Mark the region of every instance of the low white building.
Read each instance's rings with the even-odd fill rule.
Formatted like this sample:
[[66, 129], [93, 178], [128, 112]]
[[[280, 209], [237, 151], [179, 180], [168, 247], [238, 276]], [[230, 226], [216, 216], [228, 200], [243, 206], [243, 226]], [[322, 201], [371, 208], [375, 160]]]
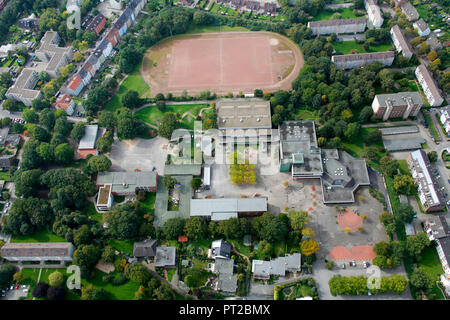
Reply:
[[439, 108], [440, 116], [440, 121], [442, 124], [447, 134], [450, 134], [450, 106], [447, 106], [440, 109]]
[[430, 33], [431, 32], [427, 24], [422, 18], [417, 21], [413, 23], [414, 30], [415, 28], [420, 36], [428, 36]]
[[444, 100], [436, 83], [431, 73], [423, 63], [416, 68], [415, 75], [422, 88], [429, 104], [432, 106], [441, 106]]

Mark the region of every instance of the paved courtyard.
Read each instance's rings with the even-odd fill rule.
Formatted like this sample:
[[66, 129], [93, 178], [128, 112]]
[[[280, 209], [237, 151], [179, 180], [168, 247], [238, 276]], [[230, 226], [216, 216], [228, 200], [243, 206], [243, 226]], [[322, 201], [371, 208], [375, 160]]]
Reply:
[[158, 136], [148, 140], [144, 139], [122, 140], [124, 141], [116, 140], [114, 142], [109, 157], [112, 162], [112, 166], [110, 171], [134, 171], [135, 169], [139, 169], [143, 171], [151, 171], [155, 167], [159, 175], [163, 175], [165, 162], [167, 153], [166, 149], [167, 147], [167, 140]]

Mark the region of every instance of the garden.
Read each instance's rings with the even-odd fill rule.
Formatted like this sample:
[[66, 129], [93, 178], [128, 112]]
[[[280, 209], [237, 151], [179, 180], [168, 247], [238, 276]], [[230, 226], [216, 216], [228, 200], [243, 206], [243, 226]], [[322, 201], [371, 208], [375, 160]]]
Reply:
[[363, 43], [360, 44], [353, 40], [354, 41], [333, 41], [332, 44], [335, 50], [340, 53], [345, 54], [355, 53], [378, 52], [382, 52], [390, 50], [392, 47], [392, 43], [370, 44], [369, 49], [367, 52], [364, 48], [364, 47]]
[[314, 300], [319, 300], [319, 296], [317, 287], [314, 278], [308, 278], [306, 279], [298, 280], [296, 282], [284, 285], [279, 285], [275, 286], [274, 291], [274, 300], [295, 300], [301, 298], [305, 298], [310, 297]]

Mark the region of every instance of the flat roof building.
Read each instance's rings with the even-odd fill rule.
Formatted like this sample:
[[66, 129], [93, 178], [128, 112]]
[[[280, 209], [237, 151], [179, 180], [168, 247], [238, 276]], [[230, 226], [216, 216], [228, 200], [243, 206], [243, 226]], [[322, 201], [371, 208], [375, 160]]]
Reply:
[[415, 71], [416, 77], [421, 86], [428, 101], [431, 106], [441, 106], [444, 100], [436, 83], [431, 73], [424, 64], [420, 64]]
[[255, 99], [250, 100], [238, 99], [233, 100], [224, 100], [216, 102], [217, 121], [218, 129], [222, 130], [233, 129], [271, 129], [272, 126], [271, 117], [270, 101]]
[[354, 193], [359, 186], [368, 185], [370, 181], [368, 177], [367, 167], [364, 159], [355, 159], [345, 152], [340, 152], [335, 149], [322, 149], [317, 146], [315, 127], [314, 121], [308, 120], [298, 121], [286, 121], [282, 123], [279, 130], [280, 134], [280, 172], [290, 172], [293, 179], [301, 179], [316, 178], [321, 179], [324, 203], [350, 203], [354, 202]]
[[372, 107], [375, 117], [384, 121], [394, 118], [398, 118], [407, 119], [408, 117], [417, 116], [418, 113], [423, 105], [423, 101], [421, 95], [417, 92], [398, 92], [400, 93], [384, 94], [380, 94], [375, 96], [372, 104]]
[[59, 73], [60, 68], [69, 64], [72, 60], [73, 52], [71, 47], [59, 47], [60, 37], [56, 31], [47, 31], [44, 35], [40, 42], [40, 47], [35, 53], [38, 58], [42, 61], [47, 63], [45, 70], [51, 77], [56, 77]]
[[417, 151], [411, 152], [407, 159], [409, 169], [417, 187], [419, 198], [423, 208], [426, 212], [443, 210], [446, 206], [435, 178], [430, 171], [431, 165], [427, 155], [423, 150], [415, 150]]
[[171, 268], [176, 267], [176, 247], [162, 246], [156, 248], [156, 253], [154, 259], [154, 266], [156, 267]]
[[405, 37], [403, 32], [399, 26], [398, 25], [394, 25], [391, 29], [390, 31], [392, 40], [394, 44], [397, 51], [397, 52], [401, 52], [402, 56], [408, 59], [412, 58], [413, 52], [413, 51], [409, 43]]
[[99, 172], [97, 176], [97, 180], [96, 182], [97, 186], [103, 186], [110, 185], [112, 186], [111, 193], [114, 195], [129, 195], [137, 193], [141, 190], [148, 192], [156, 192], [158, 174], [153, 171], [149, 172], [141, 171], [136, 172]]
[[32, 69], [24, 68], [15, 82], [7, 91], [5, 95], [8, 99], [21, 102], [27, 106], [31, 106], [34, 99], [42, 99], [42, 94], [39, 90], [35, 90], [34, 88], [39, 78], [39, 73]]
[[333, 33], [338, 34], [355, 33], [359, 33], [364, 32], [367, 22], [366, 18], [356, 18], [352, 19], [337, 19], [317, 21], [312, 21], [308, 22], [308, 26], [312, 31], [312, 35], [328, 35]]
[[385, 66], [391, 66], [394, 60], [395, 56], [395, 52], [391, 51], [387, 51], [385, 52], [378, 52], [358, 54], [334, 55], [331, 59], [333, 63], [337, 66], [344, 69], [350, 69], [363, 67], [372, 62], [376, 61], [380, 62]]
[[218, 221], [245, 216], [255, 216], [267, 212], [267, 197], [255, 197], [253, 198], [227, 198], [205, 199], [190, 199], [190, 216], [201, 216], [209, 219], [212, 221]]
[[98, 153], [96, 147], [96, 143], [99, 137], [102, 135], [103, 130], [101, 130], [102, 132], [100, 132], [98, 125], [86, 125], [85, 128], [84, 134], [79, 143], [78, 150], [78, 158], [86, 158], [87, 154], [97, 155]]

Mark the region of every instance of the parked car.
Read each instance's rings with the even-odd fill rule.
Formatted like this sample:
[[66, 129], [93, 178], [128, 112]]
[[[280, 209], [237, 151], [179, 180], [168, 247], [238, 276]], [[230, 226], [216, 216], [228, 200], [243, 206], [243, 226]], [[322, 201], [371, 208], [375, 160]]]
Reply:
[[342, 263], [341, 267], [342, 269], [346, 269], [346, 267], [345, 263]]
[[366, 261], [363, 262], [363, 267], [366, 268], [368, 268], [370, 265], [370, 263]]

